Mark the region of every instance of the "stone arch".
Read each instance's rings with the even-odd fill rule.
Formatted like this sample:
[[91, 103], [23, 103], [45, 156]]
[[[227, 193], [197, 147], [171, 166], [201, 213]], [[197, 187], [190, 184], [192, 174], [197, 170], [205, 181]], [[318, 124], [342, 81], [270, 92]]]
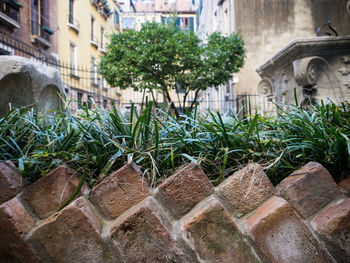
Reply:
[[43, 88], [40, 93], [38, 97], [37, 103], [37, 107], [38, 111], [44, 111], [45, 113], [50, 112], [58, 111], [62, 109], [63, 107], [63, 100], [62, 102], [63, 95], [58, 87], [54, 85], [48, 85]]
[[9, 103], [14, 108], [30, 105], [34, 103], [33, 99], [33, 95], [32, 82], [28, 74], [21, 72], [19, 73], [11, 73], [4, 76], [0, 81], [0, 117], [5, 115], [9, 110]]

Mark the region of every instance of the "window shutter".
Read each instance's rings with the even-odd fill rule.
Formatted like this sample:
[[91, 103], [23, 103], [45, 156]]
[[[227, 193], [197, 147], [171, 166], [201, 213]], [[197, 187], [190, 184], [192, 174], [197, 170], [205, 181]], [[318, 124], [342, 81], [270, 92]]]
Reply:
[[191, 17], [189, 19], [189, 27], [192, 32], [194, 32], [194, 19], [195, 18]]
[[180, 19], [178, 16], [176, 19], [176, 27], [179, 28], [180, 26]]
[[114, 22], [115, 24], [119, 24], [120, 23], [120, 19], [118, 11], [115, 9], [114, 10], [115, 19]]

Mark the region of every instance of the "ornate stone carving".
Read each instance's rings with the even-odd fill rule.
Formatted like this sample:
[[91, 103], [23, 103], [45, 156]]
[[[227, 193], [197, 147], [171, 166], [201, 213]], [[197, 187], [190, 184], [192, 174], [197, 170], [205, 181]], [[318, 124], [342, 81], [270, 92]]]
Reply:
[[[256, 70], [263, 80], [259, 83], [258, 90], [261, 93], [267, 90], [272, 90], [275, 101], [288, 104], [294, 102], [294, 89], [300, 102], [304, 101], [315, 102], [320, 99], [324, 100], [328, 98], [335, 102], [350, 101], [350, 36], [339, 36], [337, 37], [323, 37], [304, 39], [298, 39], [292, 42], [280, 51]], [[271, 89], [265, 79], [274, 81], [270, 81]]]
[[298, 85], [302, 86], [311, 85], [315, 85], [317, 82], [321, 69], [322, 68], [329, 67], [328, 62], [322, 58], [317, 56], [312, 56], [314, 57], [311, 57], [300, 59], [293, 61], [293, 70], [295, 79]]
[[273, 96], [274, 92], [273, 91], [272, 81], [270, 79], [266, 78], [265, 78], [259, 82], [258, 87], [258, 91], [259, 95], [268, 96], [266, 97]]

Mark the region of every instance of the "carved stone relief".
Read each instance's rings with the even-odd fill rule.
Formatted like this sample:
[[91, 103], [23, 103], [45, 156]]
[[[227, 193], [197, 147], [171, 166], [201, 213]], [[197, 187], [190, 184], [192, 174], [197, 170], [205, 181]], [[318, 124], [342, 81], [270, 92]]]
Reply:
[[[259, 84], [258, 90], [262, 96], [266, 90], [271, 90], [277, 102], [289, 104], [294, 102], [294, 89], [296, 89], [298, 101], [305, 104], [327, 99], [328, 98], [337, 103], [344, 101], [350, 101], [350, 36], [341, 36], [337, 37], [323, 37], [295, 40], [256, 70], [263, 79]], [[269, 82], [272, 86], [268, 87]], [[267, 78], [270, 82], [265, 81]], [[268, 93], [269, 97], [272, 94]]]

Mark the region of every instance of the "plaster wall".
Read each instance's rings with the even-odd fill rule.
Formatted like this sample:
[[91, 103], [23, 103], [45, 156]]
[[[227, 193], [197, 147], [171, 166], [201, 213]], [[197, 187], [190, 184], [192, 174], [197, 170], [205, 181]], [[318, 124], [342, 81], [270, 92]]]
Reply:
[[346, 0], [322, 0], [318, 1], [306, 0], [226, 0], [222, 1], [200, 0], [196, 0], [194, 6], [198, 14], [198, 34], [204, 39], [210, 34], [215, 31], [219, 31], [223, 33], [229, 33], [235, 31], [240, 32], [244, 39], [247, 52], [246, 62], [240, 73], [235, 75], [238, 82], [234, 87], [234, 94], [240, 94], [244, 93], [257, 94], [257, 85], [261, 79], [255, 71], [259, 66], [263, 64], [281, 49], [293, 40], [299, 38], [315, 37], [317, 28], [331, 20], [334, 28], [342, 35], [350, 35], [350, 1]]
[[348, 0], [342, 0], [335, 1], [325, 0], [320, 1], [302, 0], [284, 0], [280, 1], [272, 0], [257, 0], [247, 1], [235, 0], [235, 11], [236, 30], [242, 33], [247, 49], [247, 57], [246, 62], [239, 75], [239, 81], [236, 86], [236, 93], [246, 92], [251, 93], [257, 93], [257, 85], [260, 79], [255, 70], [269, 59], [278, 51], [295, 39], [312, 37], [316, 36], [316, 31], [319, 26], [325, 24], [328, 20], [332, 19], [332, 24], [339, 34], [345, 35], [350, 34], [350, 14], [347, 8]]
[[[58, 52], [60, 60], [65, 63], [70, 64], [71, 60], [70, 47], [73, 44], [76, 48], [76, 54], [75, 65], [88, 70], [92, 69], [92, 57], [96, 59], [96, 64], [98, 64], [101, 56], [105, 55], [109, 35], [119, 32], [119, 26], [114, 24], [115, 15], [114, 10], [120, 13], [119, 5], [117, 5], [115, 1], [109, 0], [108, 5], [112, 13], [109, 17], [105, 17], [100, 13], [98, 8], [90, 1], [82, 0], [74, 0], [73, 10], [74, 28], [69, 23], [69, 1], [62, 1], [58, 6], [58, 33], [59, 39]], [[88, 100], [88, 93], [92, 92], [96, 94], [101, 98], [94, 98], [95, 101], [100, 101], [102, 105], [102, 97], [115, 101], [120, 101], [120, 96], [119, 89], [106, 85], [107, 89], [102, 89], [102, 81], [99, 82], [96, 80], [97, 85], [89, 87], [80, 84], [80, 80], [76, 78], [71, 78], [70, 82], [75, 89], [70, 91], [69, 97], [77, 98], [77, 93], [76, 89], [81, 89], [79, 92], [83, 93], [83, 102]], [[92, 31], [92, 18], [94, 19], [93, 28], [93, 34]], [[98, 78], [89, 74], [91, 79]], [[94, 40], [92, 42], [92, 34]], [[104, 41], [102, 45], [102, 37]]]

